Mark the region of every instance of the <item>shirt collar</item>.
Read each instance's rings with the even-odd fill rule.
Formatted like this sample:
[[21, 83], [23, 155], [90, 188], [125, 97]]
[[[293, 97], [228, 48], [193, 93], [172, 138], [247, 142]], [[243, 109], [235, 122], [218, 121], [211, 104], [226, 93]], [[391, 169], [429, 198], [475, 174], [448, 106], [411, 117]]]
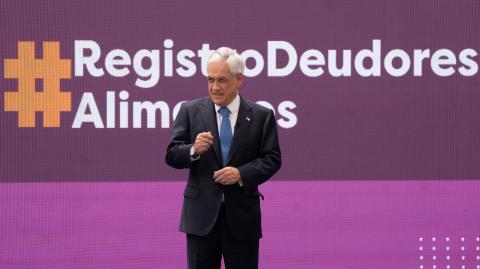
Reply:
[[[236, 96], [231, 103], [227, 105], [227, 107], [232, 115], [238, 112], [240, 104], [240, 98], [238, 94]], [[216, 104], [215, 105], [215, 109], [217, 113], [221, 107]]]

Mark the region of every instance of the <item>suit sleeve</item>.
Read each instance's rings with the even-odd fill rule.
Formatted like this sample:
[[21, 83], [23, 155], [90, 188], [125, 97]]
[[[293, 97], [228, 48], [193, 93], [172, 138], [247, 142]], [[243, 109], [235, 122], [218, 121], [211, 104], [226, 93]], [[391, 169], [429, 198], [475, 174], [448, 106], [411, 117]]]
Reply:
[[186, 107], [185, 109], [185, 104], [182, 104], [177, 116], [174, 122], [172, 133], [172, 137], [167, 147], [167, 151], [165, 159], [166, 163], [170, 166], [178, 169], [187, 168], [191, 168], [190, 148], [194, 145], [190, 143], [190, 129], [188, 115]]
[[258, 157], [255, 159], [238, 167], [243, 184], [246, 192], [249, 192], [255, 190], [257, 186], [263, 183], [273, 176], [281, 167], [281, 153], [279, 145], [276, 121], [273, 113], [270, 109], [262, 127], [262, 135]]

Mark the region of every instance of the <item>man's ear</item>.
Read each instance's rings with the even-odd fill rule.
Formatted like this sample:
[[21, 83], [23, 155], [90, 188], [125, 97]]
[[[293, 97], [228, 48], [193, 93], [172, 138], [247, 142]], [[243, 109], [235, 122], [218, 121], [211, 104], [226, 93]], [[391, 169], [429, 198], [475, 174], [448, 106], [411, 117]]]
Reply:
[[237, 85], [238, 87], [242, 84], [244, 76], [242, 75], [244, 74], [237, 74], [236, 77], [237, 81]]

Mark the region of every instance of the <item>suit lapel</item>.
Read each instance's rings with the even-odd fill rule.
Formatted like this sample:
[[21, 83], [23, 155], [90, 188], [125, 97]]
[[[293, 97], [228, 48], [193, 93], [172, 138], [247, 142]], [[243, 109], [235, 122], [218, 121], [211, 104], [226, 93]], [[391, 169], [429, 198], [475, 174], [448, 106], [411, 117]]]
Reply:
[[234, 134], [232, 140], [231, 148], [230, 148], [228, 161], [227, 164], [230, 163], [238, 148], [244, 138], [245, 138], [250, 126], [250, 124], [253, 119], [252, 109], [248, 103], [240, 96], [240, 105], [237, 117]]
[[203, 122], [207, 130], [205, 131], [209, 131], [212, 133], [213, 139], [213, 144], [212, 146], [216, 156], [220, 164], [223, 163], [222, 161], [220, 146], [220, 141], [218, 131], [217, 120], [215, 108], [213, 102], [209, 99], [211, 98], [206, 98], [202, 104], [203, 110], [201, 114], [202, 116]]

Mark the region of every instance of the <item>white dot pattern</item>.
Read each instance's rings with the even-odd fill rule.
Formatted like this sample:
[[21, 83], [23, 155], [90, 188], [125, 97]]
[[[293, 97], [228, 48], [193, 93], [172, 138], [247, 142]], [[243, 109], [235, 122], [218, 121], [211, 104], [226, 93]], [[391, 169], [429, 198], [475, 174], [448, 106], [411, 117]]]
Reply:
[[439, 268], [454, 269], [456, 268], [467, 269], [473, 268], [480, 269], [480, 235], [474, 235], [474, 236], [466, 234], [460, 235], [443, 235], [439, 234], [436, 236], [420, 236], [417, 238], [419, 243], [417, 245], [418, 250], [419, 268], [422, 269], [430, 268], [435, 269]]

